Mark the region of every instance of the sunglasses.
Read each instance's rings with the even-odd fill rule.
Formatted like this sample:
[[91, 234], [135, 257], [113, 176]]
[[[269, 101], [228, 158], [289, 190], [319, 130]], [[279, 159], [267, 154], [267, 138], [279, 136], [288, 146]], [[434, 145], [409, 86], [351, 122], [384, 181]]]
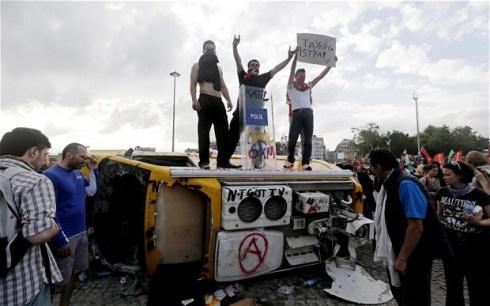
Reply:
[[453, 166], [456, 166], [461, 172], [462, 170], [461, 166], [458, 161], [452, 161], [449, 163]]

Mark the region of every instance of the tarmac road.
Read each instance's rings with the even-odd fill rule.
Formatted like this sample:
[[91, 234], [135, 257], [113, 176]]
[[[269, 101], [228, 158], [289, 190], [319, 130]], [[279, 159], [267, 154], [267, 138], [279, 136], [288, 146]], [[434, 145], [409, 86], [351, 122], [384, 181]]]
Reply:
[[[323, 291], [322, 281], [311, 287], [303, 285], [305, 281], [315, 276], [312, 271], [291, 271], [286, 273], [276, 274], [247, 281], [237, 282], [243, 289], [239, 296], [258, 298], [265, 305], [289, 306], [352, 305], [359, 305], [346, 302], [331, 296]], [[127, 277], [126, 282], [122, 287], [120, 282], [121, 278], [117, 275], [112, 275], [101, 277], [89, 274], [89, 278], [76, 289], [72, 298], [72, 306], [88, 305], [93, 306], [118, 306], [147, 305], [149, 289], [149, 281], [144, 277], [137, 278], [132, 276]], [[372, 261], [372, 244], [367, 244], [358, 248], [358, 255], [359, 263], [376, 279], [387, 281], [386, 271], [379, 264]], [[432, 305], [444, 305], [445, 297], [445, 285], [443, 268], [441, 261], [435, 261], [433, 266], [432, 283]], [[283, 294], [277, 291], [283, 285], [294, 286], [293, 292], [289, 294]], [[393, 300], [383, 305], [398, 305]], [[55, 295], [54, 306], [58, 303], [59, 295]]]

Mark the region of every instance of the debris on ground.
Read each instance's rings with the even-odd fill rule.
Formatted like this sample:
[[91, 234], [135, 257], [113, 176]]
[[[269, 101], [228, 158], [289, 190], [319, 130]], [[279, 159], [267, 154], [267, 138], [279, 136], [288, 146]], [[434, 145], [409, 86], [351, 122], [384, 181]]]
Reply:
[[325, 292], [332, 295], [351, 302], [362, 304], [379, 304], [387, 302], [393, 298], [388, 284], [380, 280], [374, 279], [365, 269], [358, 265], [355, 265], [355, 269], [353, 271], [350, 267], [342, 266], [338, 266], [334, 260], [326, 263], [326, 271], [334, 279], [330, 289], [324, 289]]
[[295, 287], [291, 285], [292, 286], [284, 285], [280, 287], [279, 287], [277, 291], [279, 293], [285, 295], [291, 295], [289, 294], [293, 293]]

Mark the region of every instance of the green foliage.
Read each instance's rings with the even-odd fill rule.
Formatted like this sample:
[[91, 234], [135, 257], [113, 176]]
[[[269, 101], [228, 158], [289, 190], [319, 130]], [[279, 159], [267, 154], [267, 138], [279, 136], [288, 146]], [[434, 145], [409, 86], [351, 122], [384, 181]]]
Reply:
[[[452, 130], [447, 126], [438, 127], [430, 125], [420, 133], [420, 144], [425, 147], [431, 155], [441, 152], [447, 155], [451, 148], [455, 151], [462, 150], [466, 152], [474, 150], [481, 151], [489, 146], [489, 140], [479, 135], [468, 126], [461, 127], [457, 127]], [[400, 156], [405, 149], [408, 154], [417, 154], [417, 142], [416, 135], [411, 136], [396, 130], [384, 133], [380, 132], [379, 126], [375, 123], [369, 123], [367, 127], [359, 129], [352, 129], [355, 131], [354, 138], [357, 152], [364, 155], [369, 153], [370, 150], [376, 148], [383, 148], [390, 149], [396, 156]]]

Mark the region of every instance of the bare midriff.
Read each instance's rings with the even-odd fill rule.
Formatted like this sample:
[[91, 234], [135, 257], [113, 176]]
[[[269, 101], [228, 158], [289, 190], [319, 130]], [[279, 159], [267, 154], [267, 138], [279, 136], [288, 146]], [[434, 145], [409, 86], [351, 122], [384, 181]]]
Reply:
[[213, 87], [213, 83], [207, 82], [202, 82], [200, 83], [199, 84], [200, 90], [200, 94], [204, 94], [216, 97], [221, 98], [221, 93], [220, 91], [216, 91]]

